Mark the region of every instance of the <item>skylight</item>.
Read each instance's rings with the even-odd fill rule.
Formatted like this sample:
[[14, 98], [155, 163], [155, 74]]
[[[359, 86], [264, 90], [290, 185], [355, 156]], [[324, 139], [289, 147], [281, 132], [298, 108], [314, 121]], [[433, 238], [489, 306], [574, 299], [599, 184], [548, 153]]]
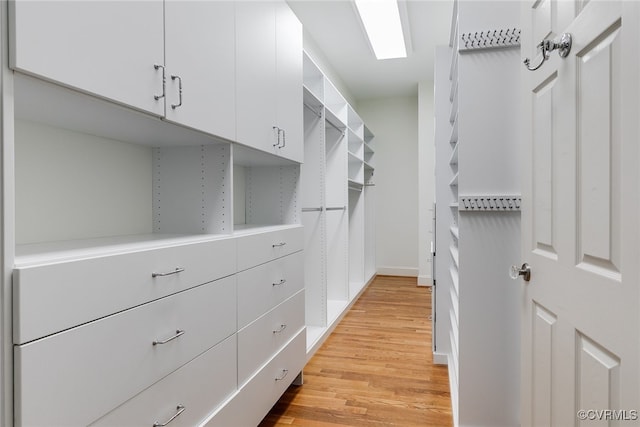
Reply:
[[372, 48], [377, 59], [405, 58], [407, 56], [397, 0], [354, 0]]

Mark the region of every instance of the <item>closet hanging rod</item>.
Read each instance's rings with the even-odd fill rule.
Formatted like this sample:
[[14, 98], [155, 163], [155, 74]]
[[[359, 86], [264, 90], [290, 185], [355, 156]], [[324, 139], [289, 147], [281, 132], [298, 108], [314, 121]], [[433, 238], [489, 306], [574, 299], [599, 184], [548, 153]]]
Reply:
[[326, 208], [326, 211], [331, 211], [346, 210], [346, 206], [341, 206], [343, 207], [330, 207]]
[[321, 207], [317, 207], [315, 208], [302, 208], [302, 212], [310, 212], [323, 211], [323, 208]]
[[334, 124], [330, 121], [326, 120], [327, 123], [339, 132], [340, 132], [343, 137], [345, 136], [345, 131]]
[[322, 116], [322, 114], [314, 109], [314, 108], [306, 103], [302, 104], [319, 118], [323, 117]]

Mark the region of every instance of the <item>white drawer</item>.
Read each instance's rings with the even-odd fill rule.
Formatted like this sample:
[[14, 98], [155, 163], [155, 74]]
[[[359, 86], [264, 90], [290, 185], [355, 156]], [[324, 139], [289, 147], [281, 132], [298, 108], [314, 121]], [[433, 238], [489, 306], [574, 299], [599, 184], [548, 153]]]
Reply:
[[166, 377], [92, 424], [93, 427], [104, 427], [153, 426], [155, 422], [164, 423], [179, 412], [181, 413], [168, 425], [172, 427], [183, 426], [193, 426], [200, 422], [237, 390], [236, 369], [236, 335], [233, 335]]
[[[71, 261], [26, 267], [14, 270], [13, 282], [14, 308], [14, 343], [20, 344], [94, 320], [234, 273], [236, 245], [235, 239], [230, 238], [206, 242], [201, 242]], [[185, 268], [182, 272], [165, 276], [152, 277], [152, 273], [165, 273], [175, 271], [176, 267]]]
[[285, 300], [304, 288], [303, 266], [304, 262], [304, 253], [301, 251], [238, 273], [238, 328], [241, 329]]
[[302, 226], [294, 226], [290, 228], [239, 236], [237, 241], [238, 255], [238, 272], [269, 261], [298, 251], [302, 250], [304, 246], [304, 232]]
[[209, 419], [200, 425], [210, 427], [246, 427], [258, 425], [296, 377], [303, 369], [306, 359], [306, 347], [305, 340], [306, 330], [302, 330], [294, 337], [292, 341], [242, 387], [234, 398]]
[[288, 342], [294, 336], [305, 326], [305, 309], [304, 290], [299, 292], [246, 327], [238, 332], [238, 383], [241, 385]]
[[[195, 357], [236, 332], [236, 277], [231, 276], [66, 331], [19, 346], [14, 349], [14, 367], [15, 413], [16, 426], [73, 425], [86, 425], [119, 405]], [[165, 343], [152, 344], [156, 340], [163, 341], [175, 336], [178, 330], [184, 331], [183, 335]]]

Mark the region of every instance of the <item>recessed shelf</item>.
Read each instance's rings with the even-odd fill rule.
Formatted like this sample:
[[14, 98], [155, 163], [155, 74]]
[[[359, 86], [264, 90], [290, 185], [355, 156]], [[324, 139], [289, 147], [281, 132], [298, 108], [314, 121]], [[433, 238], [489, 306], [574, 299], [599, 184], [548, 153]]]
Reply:
[[456, 144], [458, 141], [458, 118], [457, 113], [455, 119], [456, 120], [454, 120], [450, 137], [450, 139], [449, 139], [451, 144]]
[[458, 164], [458, 145], [457, 142], [454, 146], [450, 159], [449, 164], [453, 166], [455, 165], [456, 167]]
[[449, 184], [452, 187], [457, 187], [458, 185], [458, 179], [459, 173], [456, 173], [452, 179]]
[[451, 247], [450, 245], [450, 253], [453, 260], [456, 268], [459, 267], [459, 255], [458, 248], [452, 245]]

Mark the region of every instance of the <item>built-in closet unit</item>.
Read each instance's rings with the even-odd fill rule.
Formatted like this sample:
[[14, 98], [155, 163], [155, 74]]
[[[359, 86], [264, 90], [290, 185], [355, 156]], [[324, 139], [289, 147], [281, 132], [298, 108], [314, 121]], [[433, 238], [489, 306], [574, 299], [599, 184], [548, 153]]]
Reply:
[[440, 357], [444, 355], [448, 361], [454, 421], [455, 425], [515, 425], [519, 423], [519, 312], [518, 289], [509, 277], [509, 267], [519, 260], [520, 232], [518, 92], [521, 62], [519, 58], [519, 7], [518, 3], [460, 0], [455, 2], [449, 46], [437, 48], [435, 72], [436, 150], [436, 330], [435, 353]]
[[[306, 361], [304, 246], [300, 197], [300, 163], [303, 154], [302, 27], [284, 1], [264, 2], [32, 2], [20, 0], [3, 4], [1, 27], [10, 26], [9, 41], [2, 36], [3, 65], [2, 92], [5, 268], [14, 271], [3, 283], [3, 294], [13, 299], [3, 305], [3, 322], [12, 323], [13, 334], [3, 334], [4, 361], [13, 361], [13, 384], [4, 383], [4, 414], [13, 414], [14, 425], [173, 425], [256, 426], [284, 391], [299, 376]], [[251, 87], [261, 75], [260, 87]]]
[[304, 151], [305, 163], [301, 166], [302, 221], [305, 231], [305, 277], [308, 356], [312, 355], [375, 274], [375, 255], [374, 244], [371, 240], [373, 233], [373, 217], [372, 213], [374, 160], [373, 135], [357, 114], [309, 55], [304, 53]]

